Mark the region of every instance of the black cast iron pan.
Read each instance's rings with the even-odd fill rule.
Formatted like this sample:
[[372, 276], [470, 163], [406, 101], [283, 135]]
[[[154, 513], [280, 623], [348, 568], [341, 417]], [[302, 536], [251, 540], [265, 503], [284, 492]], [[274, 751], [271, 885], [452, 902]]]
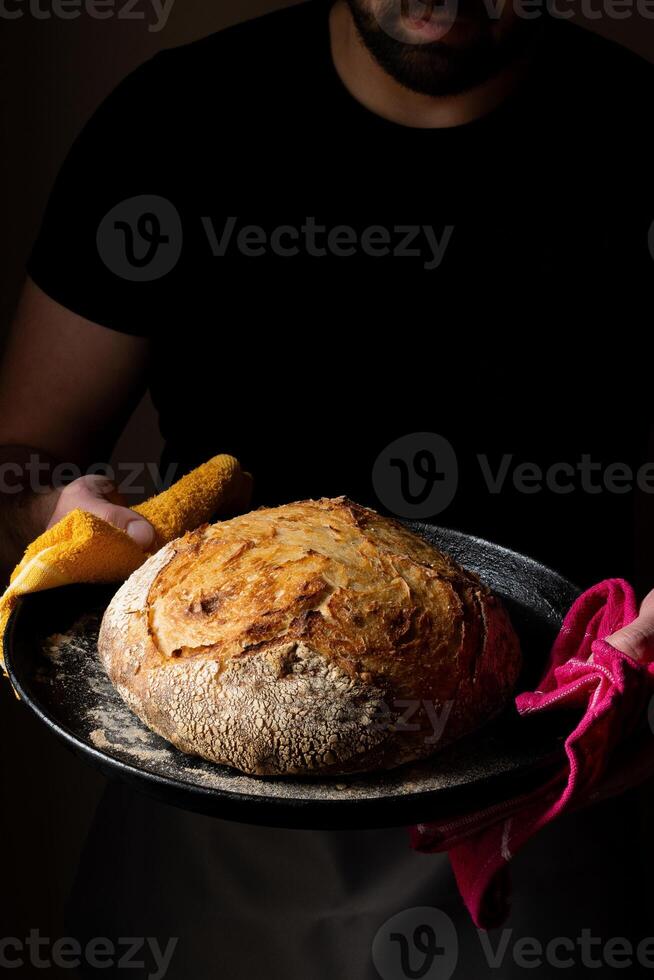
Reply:
[[[147, 729], [130, 713], [106, 677], [97, 657], [96, 642], [100, 618], [116, 588], [71, 586], [23, 597], [12, 614], [5, 637], [4, 656], [10, 679], [23, 701], [63, 742], [110, 777], [122, 779], [162, 801], [217, 817], [265, 825], [321, 829], [366, 828], [409, 825], [492, 805], [506, 794], [527, 791], [560, 763], [568, 718], [558, 713], [520, 719], [512, 705], [502, 716], [473, 735], [441, 751], [428, 760], [387, 772], [325, 780], [255, 778], [184, 755]], [[578, 594], [576, 587], [553, 571], [530, 559], [473, 536], [409, 521], [407, 526], [478, 574], [505, 601], [522, 643], [525, 666], [519, 689], [531, 689], [537, 682], [562, 618]]]

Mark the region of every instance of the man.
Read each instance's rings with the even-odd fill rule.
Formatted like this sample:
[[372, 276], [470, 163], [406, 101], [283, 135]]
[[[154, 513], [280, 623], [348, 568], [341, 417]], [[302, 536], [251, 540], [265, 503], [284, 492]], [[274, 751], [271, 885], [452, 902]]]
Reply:
[[[342, 493], [391, 512], [395, 506], [374, 480], [374, 460], [395, 440], [412, 433], [437, 432], [453, 447], [459, 469], [458, 492], [436, 519], [534, 553], [585, 585], [608, 575], [634, 576], [634, 480], [624, 493], [607, 490], [605, 466], [623, 462], [634, 475], [647, 457], [647, 430], [613, 399], [599, 418], [619, 356], [617, 342], [636, 330], [653, 271], [647, 233], [654, 217], [648, 153], [653, 71], [635, 57], [558, 19], [506, 3], [495, 11], [474, 0], [455, 6], [373, 0], [312, 1], [160, 55], [131, 75], [101, 107], [74, 146], [57, 182], [34, 253], [3, 372], [0, 431], [6, 459], [38, 453], [84, 466], [105, 458], [139, 396], [149, 385], [166, 442], [162, 471], [179, 474], [218, 451], [232, 451], [255, 475], [257, 504]], [[121, 935], [180, 935], [170, 976], [205, 975], [213, 963], [230, 976], [376, 976], [369, 951], [377, 928], [403, 908], [432, 904], [446, 910], [460, 928], [461, 976], [483, 976], [488, 967], [471, 938], [445, 860], [408, 853], [404, 831], [328, 834], [234, 827], [168, 809], [116, 788], [101, 810], [81, 868], [71, 919], [76, 930]], [[583, 814], [546, 834], [516, 865], [515, 936], [575, 936], [587, 926], [611, 935], [646, 934], [613, 882], [629, 853], [606, 854], [603, 888], [595, 875], [606, 824], [635, 819], [622, 800]], [[5, 563], [10, 566], [33, 535], [77, 505], [109, 518], [148, 549], [152, 531], [94, 476], [47, 494], [22, 494], [3, 503]], [[654, 630], [649, 606], [638, 624], [615, 641], [638, 655]], [[553, 492], [543, 475], [564, 463], [570, 486]], [[602, 316], [617, 328], [604, 347], [596, 328]], [[506, 957], [500, 976], [520, 975], [520, 965]], [[532, 465], [528, 490], [514, 468]], [[114, 880], [106, 898], [95, 887], [108, 875]]]

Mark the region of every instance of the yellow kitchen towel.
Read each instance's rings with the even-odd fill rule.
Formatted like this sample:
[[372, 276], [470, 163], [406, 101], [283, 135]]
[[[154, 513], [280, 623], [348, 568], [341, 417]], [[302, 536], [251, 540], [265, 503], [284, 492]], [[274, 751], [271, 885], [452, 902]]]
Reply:
[[[2, 642], [9, 617], [19, 596], [74, 583], [107, 583], [123, 581], [144, 562], [148, 555], [122, 530], [87, 512], [75, 510], [41, 535], [28, 547], [21, 561], [12, 574], [8, 588], [0, 599], [0, 666], [4, 667], [2, 652]], [[182, 478], [169, 489], [133, 509], [148, 520], [156, 530], [156, 541], [151, 554], [169, 541], [207, 522], [213, 517], [243, 511], [249, 504], [252, 482], [250, 475], [242, 471], [237, 460], [229, 455], [219, 455]]]

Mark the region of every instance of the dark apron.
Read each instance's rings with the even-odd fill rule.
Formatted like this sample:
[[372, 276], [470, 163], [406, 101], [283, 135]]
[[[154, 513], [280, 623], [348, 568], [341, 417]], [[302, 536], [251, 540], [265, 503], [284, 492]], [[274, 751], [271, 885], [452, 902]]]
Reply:
[[[85, 848], [67, 914], [67, 933], [81, 940], [106, 935], [119, 945], [120, 937], [156, 937], [162, 950], [177, 937], [166, 980], [202, 980], [206, 978], [288, 980], [400, 980], [411, 977], [446, 978], [449, 965], [462, 980], [525, 977], [518, 941], [532, 936], [544, 946], [560, 936], [576, 941], [585, 928], [602, 941], [594, 955], [613, 937], [630, 938], [635, 945], [654, 931], [654, 920], [637, 896], [647, 894], [651, 884], [652, 854], [640, 831], [639, 794], [632, 794], [564, 819], [537, 837], [513, 862], [513, 911], [504, 928], [487, 934], [488, 954], [458, 895], [447, 855], [422, 855], [410, 850], [406, 829], [347, 832], [298, 831], [247, 826], [195, 815], [153, 801], [117, 783], [107, 788]], [[435, 923], [435, 955], [417, 931], [423, 921]], [[87, 970], [82, 976], [123, 977], [125, 969]], [[563, 970], [546, 963], [537, 975], [560, 977]], [[598, 971], [580, 960], [567, 975]], [[156, 973], [154, 961], [141, 951], [147, 969], [140, 976]], [[502, 958], [499, 967], [487, 961], [493, 951]]]

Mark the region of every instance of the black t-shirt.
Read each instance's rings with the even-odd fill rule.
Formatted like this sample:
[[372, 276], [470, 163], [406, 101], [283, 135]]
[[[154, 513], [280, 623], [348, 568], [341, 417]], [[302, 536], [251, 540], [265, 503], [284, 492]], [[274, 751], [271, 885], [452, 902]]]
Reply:
[[[625, 51], [561, 20], [542, 23], [529, 79], [499, 109], [474, 123], [449, 129], [414, 129], [386, 121], [360, 105], [342, 85], [331, 59], [328, 24], [330, 1], [312, 0], [178, 49], [162, 52], [127, 78], [104, 103], [76, 142], [57, 182], [28, 270], [42, 289], [65, 306], [103, 326], [152, 338], [151, 390], [166, 443], [164, 465], [186, 470], [219, 450], [233, 452], [256, 475], [256, 504], [343, 493], [376, 507], [397, 511], [373, 480], [375, 460], [393, 440], [413, 432], [438, 433], [452, 446], [459, 470], [454, 500], [425, 516], [532, 552], [583, 582], [633, 571], [633, 494], [580, 490], [584, 454], [603, 467], [626, 461], [634, 473], [646, 450], [644, 427], [625, 404], [618, 409], [611, 374], [637, 368], [630, 346], [652, 323], [648, 293], [654, 267], [647, 234], [654, 215], [649, 142], [654, 73], [649, 65]], [[554, 462], [576, 469], [573, 492], [548, 491], [546, 477]], [[539, 464], [543, 490], [515, 489], [515, 466]], [[509, 456], [508, 476], [497, 493], [483, 474], [496, 473]]]

